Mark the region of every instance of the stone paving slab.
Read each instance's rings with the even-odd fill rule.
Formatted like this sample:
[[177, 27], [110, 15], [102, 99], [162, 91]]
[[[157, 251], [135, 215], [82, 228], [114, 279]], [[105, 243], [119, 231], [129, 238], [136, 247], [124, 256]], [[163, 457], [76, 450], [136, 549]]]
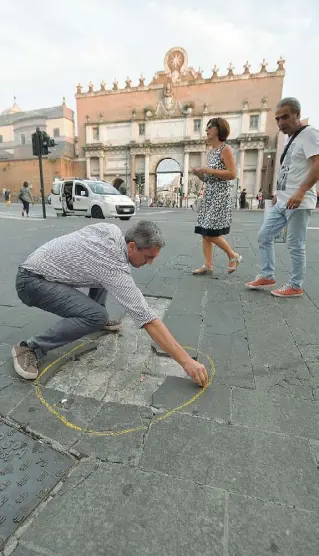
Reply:
[[307, 367], [311, 375], [316, 386], [319, 387], [319, 342], [315, 345], [307, 345], [299, 344], [299, 349]]
[[209, 334], [205, 333], [200, 337], [198, 361], [202, 362], [205, 366], [210, 364], [203, 354], [207, 354], [214, 362], [216, 373], [214, 381], [224, 384], [246, 388], [255, 389], [255, 384], [254, 377], [252, 368], [248, 343], [244, 336], [235, 334], [230, 336], [223, 335]]
[[134, 555], [143, 556], [157, 555], [192, 556], [197, 553], [203, 556], [220, 556], [223, 551], [225, 494], [212, 488], [205, 489], [195, 483], [176, 479], [171, 477], [147, 473], [119, 465], [100, 464], [99, 468], [75, 488], [67, 489], [63, 496], [57, 495], [35, 519], [32, 525], [22, 536], [21, 543], [31, 542], [41, 549], [63, 556], [77, 556], [84, 553], [96, 556], [130, 556]]
[[283, 369], [268, 369], [268, 372], [263, 375], [265, 376], [255, 376], [256, 389], [265, 391], [281, 398], [298, 398], [304, 400], [309, 400], [313, 401], [318, 399], [318, 389], [314, 380], [306, 364], [303, 361], [300, 365], [290, 366]]
[[83, 455], [96, 457], [104, 461], [108, 461], [116, 463], [129, 463], [133, 465], [140, 456], [143, 448], [144, 438], [147, 429], [153, 416], [152, 411], [148, 408], [140, 408], [136, 406], [111, 403], [103, 404], [98, 414], [90, 421], [90, 428], [95, 431], [110, 432], [120, 431], [143, 426], [142, 430], [114, 437], [102, 436], [96, 436], [84, 433], [73, 447]]
[[229, 498], [228, 512], [229, 524], [229, 545], [228, 552], [229, 556], [264, 556], [268, 554], [277, 554], [285, 556], [317, 556], [319, 543], [318, 522], [318, 514], [304, 512], [273, 503], [231, 494]]
[[176, 278], [162, 277], [156, 275], [147, 285], [143, 287], [139, 286], [144, 295], [158, 297], [168, 298], [172, 299], [177, 288], [179, 284], [180, 280]]
[[[9, 414], [11, 419], [42, 436], [49, 438], [57, 442], [66, 448], [70, 448], [80, 437], [81, 433], [68, 427], [56, 417], [51, 414], [36, 396], [33, 389], [28, 396]], [[69, 396], [63, 392], [47, 388], [43, 388], [42, 393], [44, 399], [68, 421], [84, 429], [88, 427], [95, 416], [101, 408], [101, 403], [94, 399], [83, 398], [76, 396]]]
[[[220, 384], [214, 384], [207, 389], [205, 393], [192, 403], [181, 409], [181, 412], [203, 417], [222, 421], [226, 422], [230, 420], [230, 387]], [[167, 377], [162, 385], [158, 390], [154, 392], [152, 399], [152, 406], [156, 408], [162, 408], [167, 409], [176, 408], [184, 404], [199, 392], [198, 387], [191, 379], [175, 377]]]
[[166, 312], [166, 315], [173, 314], [184, 315], [189, 318], [190, 315], [194, 315], [201, 316], [204, 314], [205, 308], [204, 306], [206, 301], [205, 292], [197, 291], [192, 292], [192, 295], [189, 295], [189, 292], [178, 289], [175, 293], [173, 298]]
[[0, 367], [7, 361], [10, 359], [11, 359], [11, 351], [12, 347], [10, 344], [4, 343], [0, 343]]
[[25, 546], [21, 544], [12, 552], [10, 556], [38, 556], [44, 555], [44, 553], [39, 551], [35, 552], [34, 550], [30, 549]]
[[[0, 374], [0, 414], [4, 417], [8, 414], [20, 403], [27, 397], [30, 392], [32, 387], [30, 383], [17, 379], [5, 374]], [[2, 367], [3, 370], [6, 367]]]
[[[188, 415], [175, 415], [169, 420], [162, 422], [161, 427], [151, 427], [139, 465], [146, 470], [151, 470], [190, 480], [195, 476], [197, 481], [203, 484], [249, 496], [293, 506], [303, 509], [319, 512], [319, 478], [315, 462], [310, 450], [308, 440], [235, 426], [229, 426], [192, 417]], [[165, 442], [165, 450], [161, 449]]]
[[263, 328], [263, 334], [260, 331], [257, 318], [253, 317], [251, 320], [245, 319], [250, 350], [250, 354], [255, 376], [263, 375], [265, 367], [275, 369], [294, 366], [298, 365], [302, 363], [302, 357], [293, 337], [287, 325], [282, 322], [270, 322], [266, 329]]
[[270, 394], [263, 391], [250, 391], [233, 387], [232, 394], [232, 421], [237, 424], [270, 432], [275, 432], [308, 438], [319, 439], [319, 403], [314, 401], [291, 398], [284, 399], [280, 396], [276, 396], [274, 393]]
[[[169, 313], [164, 317], [163, 321], [176, 339], [181, 345], [193, 348], [190, 352], [191, 356], [196, 356], [201, 329], [202, 319], [199, 315], [193, 315], [189, 318], [178, 314]], [[157, 353], [166, 353], [161, 348], [154, 343], [152, 343], [153, 347], [155, 348]]]
[[204, 320], [205, 334], [227, 335], [238, 334], [241, 332], [246, 332], [244, 316], [241, 303], [232, 301], [229, 302], [226, 301], [222, 302], [207, 303]]
[[190, 290], [193, 291], [205, 291], [211, 287], [213, 287], [212, 283], [215, 279], [211, 276], [194, 276], [189, 273], [185, 273], [181, 279], [179, 284], [179, 288], [184, 291]]

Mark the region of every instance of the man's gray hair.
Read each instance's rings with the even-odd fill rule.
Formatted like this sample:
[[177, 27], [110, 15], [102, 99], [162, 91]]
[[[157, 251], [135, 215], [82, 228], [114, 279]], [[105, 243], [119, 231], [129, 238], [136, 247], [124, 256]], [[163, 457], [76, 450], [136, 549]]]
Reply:
[[126, 243], [134, 242], [138, 249], [148, 249], [154, 247], [161, 248], [165, 246], [164, 238], [160, 229], [154, 222], [150, 221], [142, 220], [144, 221], [138, 221], [133, 227], [126, 231], [125, 235], [125, 239]]
[[279, 102], [277, 106], [279, 107], [288, 106], [290, 107], [292, 112], [295, 113], [300, 114], [301, 112], [301, 107], [300, 103], [296, 98], [292, 97], [287, 97], [285, 98], [284, 98]]

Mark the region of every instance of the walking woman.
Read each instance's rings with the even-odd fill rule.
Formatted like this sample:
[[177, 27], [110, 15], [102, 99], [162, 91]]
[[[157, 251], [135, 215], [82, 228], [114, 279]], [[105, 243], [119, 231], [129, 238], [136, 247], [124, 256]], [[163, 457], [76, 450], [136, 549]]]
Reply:
[[225, 142], [231, 131], [228, 122], [222, 118], [212, 118], [207, 125], [207, 142], [211, 148], [207, 157], [207, 167], [194, 169], [193, 173], [204, 181], [205, 188], [195, 228], [195, 233], [202, 235], [204, 260], [204, 265], [193, 271], [193, 275], [202, 275], [211, 274], [213, 270], [213, 246], [216, 245], [224, 251], [228, 258], [228, 273], [234, 273], [242, 259], [240, 255], [234, 251], [223, 236], [229, 233], [232, 219], [231, 208], [232, 204], [230, 180], [235, 179], [236, 175], [236, 162], [231, 148]]
[[23, 218], [26, 211], [27, 216], [29, 216], [29, 209], [30, 203], [34, 203], [30, 188], [29, 187], [28, 182], [24, 181], [23, 185], [21, 189], [20, 188], [19, 199], [22, 203], [23, 205], [22, 214]]

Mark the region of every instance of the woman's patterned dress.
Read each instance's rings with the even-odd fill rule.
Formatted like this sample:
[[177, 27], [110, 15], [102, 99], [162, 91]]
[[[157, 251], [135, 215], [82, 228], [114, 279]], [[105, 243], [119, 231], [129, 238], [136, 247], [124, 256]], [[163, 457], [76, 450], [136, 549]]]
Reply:
[[[229, 233], [232, 220], [232, 211], [231, 186], [229, 181], [220, 179], [211, 175], [206, 175], [204, 179], [205, 187], [203, 198], [201, 203], [195, 228], [195, 232], [204, 236], [218, 236], [225, 235]], [[207, 167], [222, 170], [227, 169], [221, 159], [221, 154], [225, 144], [221, 145], [223, 146], [209, 152], [207, 158]]]

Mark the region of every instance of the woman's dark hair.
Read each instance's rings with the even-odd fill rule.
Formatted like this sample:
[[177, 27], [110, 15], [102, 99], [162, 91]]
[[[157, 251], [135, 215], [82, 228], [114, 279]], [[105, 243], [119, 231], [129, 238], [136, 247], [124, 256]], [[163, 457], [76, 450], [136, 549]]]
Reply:
[[28, 182], [25, 181], [23, 184], [23, 187], [28, 187]]
[[207, 125], [207, 129], [211, 127], [216, 127], [218, 131], [218, 137], [220, 141], [225, 141], [229, 135], [230, 133], [230, 127], [228, 121], [222, 118], [212, 118], [208, 121]]

